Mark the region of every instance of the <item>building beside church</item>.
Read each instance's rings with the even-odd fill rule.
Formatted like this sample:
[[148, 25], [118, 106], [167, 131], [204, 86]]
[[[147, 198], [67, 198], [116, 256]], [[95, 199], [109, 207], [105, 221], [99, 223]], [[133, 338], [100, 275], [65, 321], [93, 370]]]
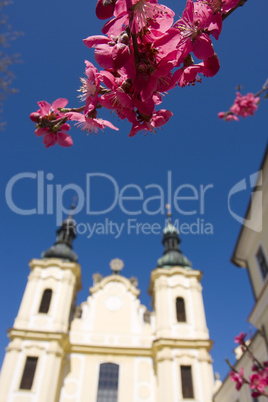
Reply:
[[[256, 183], [236, 245], [232, 257], [232, 262], [240, 268], [247, 269], [255, 301], [252, 309], [247, 320], [256, 328], [256, 332], [250, 344], [250, 348], [254, 354], [261, 362], [268, 359], [268, 241], [268, 146], [259, 170]], [[235, 383], [231, 382], [230, 377], [228, 376], [214, 397], [214, 402], [263, 402], [268, 400], [263, 395], [256, 398], [251, 397], [251, 391], [248, 385], [243, 385], [239, 393], [235, 387]], [[236, 348], [236, 360], [235, 367], [238, 371], [243, 367], [246, 379], [252, 374], [252, 362], [247, 353], [241, 353], [241, 348]]]
[[163, 237], [164, 253], [151, 273], [149, 288], [153, 309], [151, 313], [140, 301], [136, 278], [125, 278], [121, 273], [123, 262], [117, 258], [111, 261], [112, 274], [105, 277], [95, 273], [88, 297], [80, 306], [76, 306], [76, 295], [81, 287], [81, 268], [72, 247], [75, 231], [73, 219], [69, 217], [58, 230], [56, 243], [42, 254], [41, 259], [30, 260], [30, 273], [22, 301], [13, 326], [9, 331], [10, 342], [7, 348], [0, 379], [0, 402], [178, 402], [182, 401], [203, 402], [212, 402], [214, 385], [212, 362], [210, 351], [212, 345], [207, 328], [200, 281], [203, 273], [192, 268], [190, 263], [180, 250], [178, 233], [170, 219], [164, 230]]

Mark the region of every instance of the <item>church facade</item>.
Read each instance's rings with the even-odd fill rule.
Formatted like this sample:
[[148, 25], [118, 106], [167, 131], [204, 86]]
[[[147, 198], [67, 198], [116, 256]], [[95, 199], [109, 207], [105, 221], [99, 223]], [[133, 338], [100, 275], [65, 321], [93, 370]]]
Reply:
[[163, 235], [164, 253], [151, 273], [149, 288], [153, 308], [150, 312], [140, 301], [136, 278], [125, 278], [121, 273], [123, 262], [117, 258], [111, 261], [112, 274], [105, 277], [95, 273], [88, 297], [79, 307], [75, 305], [76, 295], [81, 287], [81, 268], [72, 247], [75, 231], [73, 220], [70, 216], [58, 230], [56, 243], [39, 258], [30, 261], [30, 273], [22, 301], [13, 328], [9, 330], [10, 343], [7, 348], [0, 379], [0, 402], [178, 402], [182, 401], [203, 402], [212, 402], [214, 385], [212, 362], [209, 352], [212, 345], [207, 328], [200, 281], [203, 273], [192, 268], [190, 263], [180, 250], [178, 232], [169, 219]]

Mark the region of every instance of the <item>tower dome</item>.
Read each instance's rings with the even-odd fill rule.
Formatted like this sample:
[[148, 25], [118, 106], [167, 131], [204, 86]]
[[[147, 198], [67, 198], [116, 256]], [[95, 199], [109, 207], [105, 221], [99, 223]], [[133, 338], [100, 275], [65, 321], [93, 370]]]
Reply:
[[179, 266], [184, 267], [191, 270], [191, 262], [187, 258], [187, 257], [183, 255], [179, 247], [181, 241], [179, 237], [179, 232], [176, 228], [172, 223], [171, 218], [171, 214], [169, 211], [167, 215], [168, 217], [168, 222], [166, 226], [163, 231], [163, 238], [162, 243], [165, 247], [164, 252], [162, 257], [158, 259], [157, 264], [157, 268], [169, 268], [175, 266]]
[[57, 231], [57, 236], [56, 241], [52, 247], [42, 253], [41, 257], [44, 259], [49, 258], [58, 258], [69, 261], [74, 262], [78, 262], [78, 257], [76, 253], [72, 249], [72, 243], [76, 236], [75, 223], [71, 215], [62, 223], [61, 227]]

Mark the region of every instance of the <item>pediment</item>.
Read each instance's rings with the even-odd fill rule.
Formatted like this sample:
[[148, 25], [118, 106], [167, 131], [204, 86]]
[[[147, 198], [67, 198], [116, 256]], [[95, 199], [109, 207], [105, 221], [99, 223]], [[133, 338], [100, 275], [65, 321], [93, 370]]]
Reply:
[[89, 290], [92, 295], [104, 288], [110, 284], [114, 284], [114, 287], [119, 284], [123, 285], [125, 288], [125, 290], [131, 292], [135, 297], [139, 297], [140, 292], [137, 288], [132, 282], [131, 279], [129, 279], [121, 275], [116, 275], [114, 274], [103, 278], [92, 286]]

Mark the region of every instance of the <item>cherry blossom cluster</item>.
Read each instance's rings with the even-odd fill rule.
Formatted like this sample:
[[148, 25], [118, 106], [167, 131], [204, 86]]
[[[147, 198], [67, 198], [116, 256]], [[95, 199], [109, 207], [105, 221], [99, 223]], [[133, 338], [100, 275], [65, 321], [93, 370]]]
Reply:
[[154, 132], [159, 127], [164, 125], [172, 115], [170, 111], [159, 108], [164, 94], [177, 86], [182, 87], [201, 81], [201, 76], [212, 77], [218, 72], [220, 65], [212, 43], [212, 37], [217, 40], [221, 32], [223, 20], [239, 6], [244, 4], [245, 0], [188, 0], [181, 18], [174, 22], [175, 12], [154, 0], [98, 0], [96, 8], [96, 16], [102, 20], [108, 19], [102, 29], [103, 35], [90, 36], [83, 41], [86, 46], [95, 49], [95, 59], [101, 68], [99, 71], [90, 61], [85, 61], [85, 78], [81, 78], [80, 99], [85, 105], [79, 108], [66, 108], [66, 101], [60, 98], [51, 105], [44, 101], [38, 102], [39, 110], [29, 116], [36, 124], [36, 136], [44, 135], [43, 142], [47, 148], [57, 143], [63, 146], [72, 146], [72, 140], [66, 132], [70, 129], [66, 121], [75, 121], [75, 125], [88, 132], [95, 132], [106, 127], [118, 130], [113, 124], [98, 117], [99, 108], [103, 107], [115, 112], [120, 119], [125, 119], [132, 124], [129, 136], [134, 136], [140, 131]]
[[247, 93], [246, 95], [242, 96], [240, 92], [236, 92], [236, 98], [232, 107], [227, 111], [218, 113], [218, 117], [227, 121], [231, 121], [233, 120], [238, 121], [240, 117], [244, 117], [253, 116], [259, 105], [261, 99], [260, 95], [265, 94], [263, 98], [267, 98], [268, 94], [268, 81], [267, 79], [262, 88], [259, 92], [255, 94], [251, 93]]
[[218, 117], [227, 121], [231, 121], [233, 120], [238, 121], [240, 116], [245, 118], [251, 115], [253, 116], [258, 107], [259, 101], [260, 103], [260, 99], [259, 97], [255, 97], [253, 93], [249, 93], [244, 96], [242, 96], [240, 92], [236, 92], [236, 98], [234, 102], [234, 104], [230, 109], [230, 110], [226, 112], [222, 112], [218, 113]]
[[250, 343], [247, 342], [246, 339], [247, 334], [242, 332], [235, 338], [235, 342], [241, 345], [242, 351], [243, 353], [247, 353], [251, 359], [253, 364], [252, 367], [252, 373], [249, 377], [249, 379], [246, 378], [244, 374], [244, 369], [242, 368], [238, 371], [227, 361], [227, 362], [231, 368], [230, 377], [231, 381], [236, 382], [236, 389], [240, 390], [243, 384], [248, 384], [251, 390], [252, 397], [257, 397], [262, 395], [268, 397], [268, 389], [267, 391], [268, 383], [268, 361], [261, 362], [255, 357], [250, 348]]

